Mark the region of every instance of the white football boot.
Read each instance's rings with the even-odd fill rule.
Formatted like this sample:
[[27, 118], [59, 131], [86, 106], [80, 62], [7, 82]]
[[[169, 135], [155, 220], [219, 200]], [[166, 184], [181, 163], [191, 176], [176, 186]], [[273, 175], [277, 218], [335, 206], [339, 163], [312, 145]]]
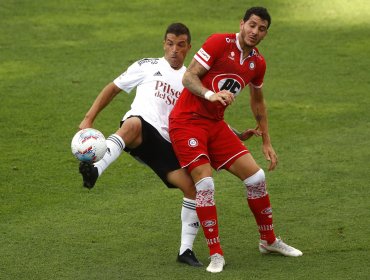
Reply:
[[210, 256], [211, 261], [209, 265], [206, 270], [209, 272], [213, 273], [217, 273], [222, 271], [225, 264], [225, 260], [223, 256], [217, 253]]
[[285, 256], [294, 257], [302, 256], [303, 254], [301, 251], [293, 247], [288, 245], [278, 238], [276, 238], [276, 239], [272, 244], [268, 244], [266, 240], [260, 240], [259, 245], [259, 250], [262, 254], [266, 254], [274, 252], [279, 253]]

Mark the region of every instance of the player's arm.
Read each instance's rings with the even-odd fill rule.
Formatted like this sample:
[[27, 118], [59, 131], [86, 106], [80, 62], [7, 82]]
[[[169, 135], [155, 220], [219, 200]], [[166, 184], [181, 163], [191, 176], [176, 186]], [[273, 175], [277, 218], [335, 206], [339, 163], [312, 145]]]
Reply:
[[253, 136], [255, 136], [257, 137], [262, 135], [261, 131], [260, 131], [258, 126], [254, 129], [249, 129], [249, 128], [243, 131], [244, 132], [239, 132], [238, 130], [234, 128], [229, 125], [230, 128], [238, 138], [242, 141], [243, 141], [247, 140]]
[[270, 163], [269, 170], [273, 170], [276, 166], [278, 161], [277, 156], [272, 146], [270, 138], [268, 129], [268, 125], [267, 110], [263, 95], [262, 89], [254, 87], [250, 84], [250, 101], [251, 109], [254, 115], [262, 135], [263, 148], [263, 152], [265, 157]]
[[216, 101], [220, 102], [225, 106], [231, 104], [234, 100], [234, 95], [228, 91], [223, 90], [217, 94], [203, 86], [203, 85], [200, 79], [209, 71], [197, 61], [193, 59], [184, 74], [182, 81], [183, 85], [191, 92], [195, 95], [206, 99], [212, 102], [216, 102]]
[[116, 86], [113, 82], [111, 82], [103, 88], [103, 89], [96, 98], [94, 102], [86, 114], [79, 126], [79, 129], [83, 129], [85, 128], [92, 127], [94, 121], [97, 116], [113, 99], [121, 90], [120, 88]]

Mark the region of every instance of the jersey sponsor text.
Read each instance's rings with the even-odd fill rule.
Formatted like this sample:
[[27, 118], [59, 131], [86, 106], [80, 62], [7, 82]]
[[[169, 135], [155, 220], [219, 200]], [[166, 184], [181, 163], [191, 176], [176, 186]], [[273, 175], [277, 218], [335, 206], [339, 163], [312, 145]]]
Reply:
[[165, 82], [161, 81], [157, 81], [156, 83], [155, 90], [155, 96], [164, 100], [167, 105], [174, 105], [179, 97], [181, 93], [181, 92], [171, 88], [171, 85]]

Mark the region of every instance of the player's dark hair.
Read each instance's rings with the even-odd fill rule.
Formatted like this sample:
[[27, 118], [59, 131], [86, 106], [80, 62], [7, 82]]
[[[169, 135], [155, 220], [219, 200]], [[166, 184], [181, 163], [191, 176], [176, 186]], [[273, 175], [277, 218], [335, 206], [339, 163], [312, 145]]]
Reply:
[[266, 8], [262, 7], [251, 7], [253, 8], [249, 8], [246, 12], [243, 19], [244, 22], [248, 21], [251, 16], [254, 15], [258, 16], [259, 17], [263, 20], [265, 20], [269, 23], [267, 27], [268, 29], [271, 23], [271, 18]]
[[187, 35], [187, 41], [190, 45], [191, 41], [191, 35], [189, 30], [188, 27], [181, 23], [173, 23], [169, 25], [165, 33], [164, 39], [165, 41], [168, 33], [177, 35], [175, 36], [183, 35]]

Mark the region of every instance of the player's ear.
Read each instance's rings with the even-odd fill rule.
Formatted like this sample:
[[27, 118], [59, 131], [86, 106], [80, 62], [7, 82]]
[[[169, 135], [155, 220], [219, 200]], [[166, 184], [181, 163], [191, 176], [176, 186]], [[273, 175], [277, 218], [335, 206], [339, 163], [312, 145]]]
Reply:
[[245, 23], [243, 19], [240, 21], [240, 32], [243, 28], [244, 24]]
[[260, 40], [263, 40], [268, 34], [268, 30], [266, 30], [266, 32], [262, 39]]

